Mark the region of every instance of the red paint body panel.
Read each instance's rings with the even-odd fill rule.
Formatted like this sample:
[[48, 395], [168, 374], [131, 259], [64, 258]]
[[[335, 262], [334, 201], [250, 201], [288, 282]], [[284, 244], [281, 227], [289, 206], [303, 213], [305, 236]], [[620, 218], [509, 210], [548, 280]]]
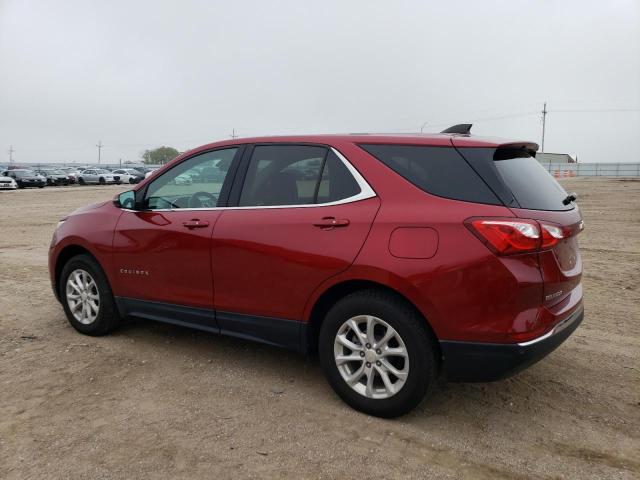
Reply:
[[409, 259], [427, 259], [432, 257], [436, 254], [438, 246], [438, 234], [435, 229], [428, 227], [398, 227], [391, 233], [389, 241], [389, 252], [395, 257]]
[[108, 201], [86, 206], [72, 212], [54, 233], [49, 252], [49, 268], [50, 278], [54, 289], [56, 288], [55, 269], [58, 256], [68, 247], [80, 247], [88, 251], [100, 262], [109, 280], [113, 284], [116, 280], [113, 274], [112, 253], [112, 239], [115, 226], [122, 211], [114, 206], [112, 202]]
[[[326, 279], [347, 269], [355, 259], [367, 236], [380, 203], [378, 198], [369, 199], [343, 205], [293, 208], [238, 209], [225, 211], [216, 225], [213, 244], [213, 265], [215, 288], [215, 305], [217, 310], [298, 320], [302, 319], [304, 306], [311, 292]], [[325, 217], [349, 220], [349, 225], [331, 229], [323, 229], [313, 225]]]
[[[578, 246], [577, 234], [581, 231], [582, 216], [578, 207], [565, 212], [554, 212], [518, 209], [513, 209], [514, 213], [520, 218], [530, 218], [567, 228], [573, 232], [571, 236], [562, 240], [551, 250], [540, 252], [539, 259], [544, 285], [544, 304], [547, 308], [562, 302], [571, 296], [572, 292], [579, 287], [582, 292], [580, 285], [582, 273], [582, 261]], [[573, 295], [574, 301], [572, 307], [578, 307], [581, 302], [581, 294], [579, 299]]]
[[[213, 284], [211, 268], [211, 237], [215, 223], [222, 212], [218, 210], [200, 211], [184, 211], [176, 210], [156, 212], [151, 211], [137, 212], [124, 211], [120, 218], [113, 237], [114, 264], [117, 281], [113, 286], [114, 295], [119, 296], [203, 308], [213, 308]], [[207, 227], [190, 229], [183, 224], [196, 219], [210, 223]]]

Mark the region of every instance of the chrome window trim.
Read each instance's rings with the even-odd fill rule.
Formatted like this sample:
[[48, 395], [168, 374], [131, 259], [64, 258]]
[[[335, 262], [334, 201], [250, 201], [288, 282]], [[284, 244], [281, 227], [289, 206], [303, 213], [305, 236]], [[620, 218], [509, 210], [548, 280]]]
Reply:
[[[378, 196], [373, 189], [359, 172], [338, 150], [333, 147], [329, 147], [343, 163], [356, 181], [360, 189], [359, 193], [350, 197], [336, 201], [323, 203], [310, 204], [288, 205], [256, 206], [211, 207], [160, 209], [146, 210], [144, 211], [157, 212], [188, 211], [205, 211], [228, 210], [274, 209], [293, 208], [302, 208], [323, 207], [340, 205], [360, 201]], [[126, 211], [133, 211], [135, 210], [122, 209]]]

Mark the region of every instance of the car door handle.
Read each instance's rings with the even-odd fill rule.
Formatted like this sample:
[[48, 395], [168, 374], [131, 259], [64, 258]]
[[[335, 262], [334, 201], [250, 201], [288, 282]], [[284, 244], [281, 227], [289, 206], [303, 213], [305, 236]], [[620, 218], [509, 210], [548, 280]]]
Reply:
[[351, 222], [347, 219], [337, 219], [334, 217], [323, 217], [320, 222], [312, 224], [316, 227], [324, 229], [331, 229], [339, 227], [347, 227]]
[[187, 221], [183, 222], [183, 226], [190, 229], [200, 228], [204, 228], [209, 226], [209, 222], [207, 221], [202, 221], [198, 219], [194, 219]]

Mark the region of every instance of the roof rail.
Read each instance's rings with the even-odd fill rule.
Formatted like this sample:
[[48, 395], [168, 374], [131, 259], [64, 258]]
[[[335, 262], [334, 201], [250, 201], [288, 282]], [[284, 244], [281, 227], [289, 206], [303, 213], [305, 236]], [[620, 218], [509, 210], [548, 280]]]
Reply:
[[455, 134], [460, 134], [469, 135], [471, 130], [472, 124], [457, 124], [442, 131], [441, 133], [446, 134], [444, 133]]

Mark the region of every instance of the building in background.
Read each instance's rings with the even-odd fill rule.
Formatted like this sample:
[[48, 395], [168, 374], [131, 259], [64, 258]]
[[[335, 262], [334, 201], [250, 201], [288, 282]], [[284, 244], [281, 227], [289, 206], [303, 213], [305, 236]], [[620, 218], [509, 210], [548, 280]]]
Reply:
[[544, 163], [577, 163], [577, 156], [572, 156], [568, 154], [556, 153], [544, 153], [538, 152], [536, 154], [536, 158], [539, 162]]

